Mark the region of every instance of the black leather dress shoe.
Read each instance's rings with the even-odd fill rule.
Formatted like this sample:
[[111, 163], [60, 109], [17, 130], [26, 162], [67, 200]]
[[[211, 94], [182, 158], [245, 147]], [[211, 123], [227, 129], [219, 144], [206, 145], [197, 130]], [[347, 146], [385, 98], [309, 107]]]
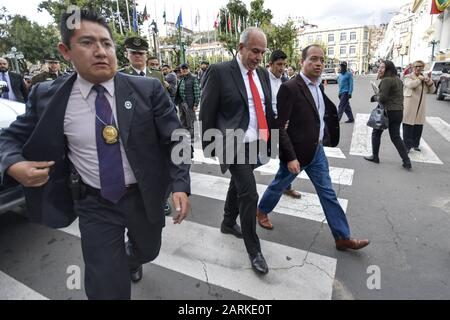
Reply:
[[143, 269], [142, 265], [135, 270], [130, 270], [130, 273], [131, 281], [135, 283], [138, 282], [142, 279], [143, 275]]
[[242, 232], [240, 226], [236, 224], [233, 225], [235, 226], [230, 227], [226, 225], [222, 222], [221, 227], [221, 232], [225, 234], [231, 234], [237, 237], [238, 238], [243, 238]]
[[365, 155], [364, 159], [371, 162], [378, 163], [380, 162], [378, 157], [374, 157], [372, 154], [372, 156], [368, 156], [366, 157]]
[[267, 274], [269, 271], [269, 269], [265, 260], [262, 254], [263, 253], [258, 252], [257, 254], [253, 255], [249, 254], [250, 262], [251, 262], [252, 268], [255, 272], [262, 274]]

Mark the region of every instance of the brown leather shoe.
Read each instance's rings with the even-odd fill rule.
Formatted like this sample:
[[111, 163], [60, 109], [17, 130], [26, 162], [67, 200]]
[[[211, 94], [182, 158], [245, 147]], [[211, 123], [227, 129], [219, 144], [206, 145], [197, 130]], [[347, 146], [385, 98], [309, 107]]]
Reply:
[[301, 193], [293, 189], [288, 189], [284, 191], [283, 194], [287, 195], [295, 199], [300, 199], [301, 197]]
[[349, 239], [342, 239], [336, 240], [336, 249], [339, 250], [345, 250], [347, 249], [358, 250], [367, 246], [370, 242], [369, 240], [365, 239], [359, 240], [361, 239], [355, 239], [351, 238]]
[[256, 214], [257, 219], [260, 226], [266, 229], [272, 230], [273, 229], [273, 225], [270, 221], [267, 214], [265, 214], [261, 211], [260, 211], [258, 207]]

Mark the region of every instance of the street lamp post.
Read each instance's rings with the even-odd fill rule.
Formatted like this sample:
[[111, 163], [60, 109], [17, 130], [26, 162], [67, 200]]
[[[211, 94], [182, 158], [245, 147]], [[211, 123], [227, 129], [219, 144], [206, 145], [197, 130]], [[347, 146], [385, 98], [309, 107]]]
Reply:
[[24, 56], [22, 52], [18, 52], [17, 49], [18, 48], [12, 47], [9, 53], [5, 55], [5, 57], [10, 59], [14, 65], [15, 70], [14, 71], [18, 73], [22, 73], [20, 71], [18, 60], [24, 58]]
[[433, 40], [429, 43], [432, 45], [432, 48], [431, 61], [434, 61], [434, 55], [435, 47], [438, 43], [439, 45], [439, 41]]

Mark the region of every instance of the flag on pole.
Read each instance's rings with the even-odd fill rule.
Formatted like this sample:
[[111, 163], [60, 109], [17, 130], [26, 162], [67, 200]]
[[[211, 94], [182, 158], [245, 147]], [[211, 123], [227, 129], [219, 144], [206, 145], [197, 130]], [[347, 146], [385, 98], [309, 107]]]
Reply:
[[197, 12], [195, 18], [195, 26], [198, 26], [200, 22], [200, 18], [199, 11], [197, 8]]
[[144, 21], [147, 21], [149, 19], [149, 15], [147, 14], [147, 10], [146, 5], [145, 5], [143, 13], [143, 17]]
[[432, 0], [431, 11], [430, 13], [433, 14], [439, 14], [443, 12], [449, 5], [450, 7], [450, 0]]
[[242, 31], [241, 26], [242, 28], [241, 21], [241, 16], [239, 16], [237, 27], [239, 33], [243, 32]]
[[182, 17], [182, 11], [181, 8], [175, 25], [177, 29], [180, 29], [181, 28], [183, 24]]
[[137, 16], [136, 3], [137, 2], [133, 1], [133, 13], [132, 11], [133, 19], [133, 31], [136, 32], [138, 31], [138, 25]]
[[168, 24], [167, 23], [166, 16], [166, 10], [164, 9], [163, 13], [163, 17], [164, 25]]
[[231, 18], [231, 14], [229, 14], [228, 17], [228, 23], [227, 21], [228, 26], [228, 30], [231, 34], [232, 33], [232, 29]]

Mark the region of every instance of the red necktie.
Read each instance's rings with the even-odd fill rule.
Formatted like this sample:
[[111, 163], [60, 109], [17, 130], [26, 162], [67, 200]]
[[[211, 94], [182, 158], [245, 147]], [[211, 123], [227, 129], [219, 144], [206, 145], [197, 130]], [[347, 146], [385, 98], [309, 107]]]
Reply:
[[269, 134], [267, 122], [263, 108], [261, 99], [256, 85], [253, 79], [253, 76], [252, 71], [248, 71], [248, 75], [250, 86], [251, 91], [255, 107], [256, 114], [258, 123], [259, 135], [263, 140], [267, 142], [269, 137]]

